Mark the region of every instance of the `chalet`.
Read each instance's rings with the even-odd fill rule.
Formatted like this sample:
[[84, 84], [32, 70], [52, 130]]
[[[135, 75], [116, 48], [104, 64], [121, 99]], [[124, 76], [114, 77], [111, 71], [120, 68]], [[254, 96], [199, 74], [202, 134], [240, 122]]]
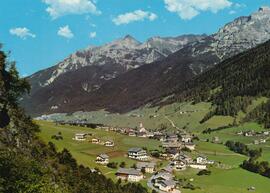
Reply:
[[185, 143], [188, 143], [192, 142], [192, 136], [188, 134], [182, 134], [181, 137], [181, 141]]
[[115, 145], [113, 141], [109, 140], [108, 140], [106, 141], [105, 141], [104, 145], [107, 147], [114, 147], [114, 145]]
[[196, 163], [199, 164], [204, 164], [208, 163], [207, 158], [208, 157], [202, 156], [198, 156], [196, 159]]
[[75, 135], [73, 139], [79, 141], [85, 141], [86, 139], [87, 134], [83, 133], [79, 133], [75, 134]]
[[185, 154], [181, 154], [177, 156], [173, 161], [182, 161], [188, 164], [188, 163], [192, 163], [193, 162], [192, 158], [188, 156]]
[[126, 180], [132, 182], [138, 182], [143, 179], [143, 175], [142, 172], [132, 168], [128, 169], [124, 168], [120, 168], [116, 173], [117, 178], [119, 179]]
[[172, 164], [174, 169], [178, 171], [181, 170], [179, 171], [185, 170], [187, 166], [186, 162], [182, 161], [173, 161], [173, 163]]
[[147, 173], [154, 173], [156, 165], [156, 163], [152, 162], [138, 162], [136, 165], [137, 169], [141, 170], [139, 171], [143, 170]]
[[155, 180], [155, 182], [154, 186], [158, 188], [160, 190], [166, 192], [173, 192], [173, 190], [174, 190], [176, 186], [176, 182], [172, 180]]
[[165, 172], [160, 172], [154, 176], [153, 175], [153, 179], [164, 180], [172, 180], [173, 179], [173, 175], [171, 173]]
[[97, 138], [94, 138], [91, 140], [93, 144], [97, 144], [101, 143], [101, 140]]
[[177, 143], [178, 141], [178, 136], [174, 134], [169, 134], [167, 137], [166, 141], [168, 142]]
[[141, 148], [132, 148], [128, 150], [128, 157], [134, 159], [143, 161], [147, 161], [149, 158], [146, 151]]
[[105, 154], [101, 154], [99, 155], [98, 155], [96, 159], [96, 163], [99, 164], [105, 165], [109, 163], [109, 156]]
[[189, 149], [191, 150], [195, 150], [195, 146], [196, 146], [194, 143], [190, 142], [186, 143], [185, 142], [184, 146]]

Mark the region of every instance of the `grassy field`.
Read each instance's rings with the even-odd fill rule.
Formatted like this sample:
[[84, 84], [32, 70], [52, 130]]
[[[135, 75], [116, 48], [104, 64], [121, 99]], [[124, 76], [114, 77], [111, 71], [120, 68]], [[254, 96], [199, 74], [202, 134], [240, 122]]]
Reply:
[[[127, 152], [129, 148], [134, 147], [147, 147], [148, 150], [160, 149], [161, 142], [144, 138], [131, 137], [113, 132], [109, 132], [101, 130], [89, 129], [89, 128], [69, 126], [65, 125], [65, 126], [56, 125], [52, 122], [38, 121], [37, 123], [40, 125], [41, 131], [39, 135], [46, 142], [53, 141], [51, 142], [55, 143], [59, 151], [66, 147], [69, 150], [79, 163], [92, 168], [98, 167], [106, 176], [114, 179], [114, 174], [116, 170], [108, 168], [104, 166], [97, 165], [95, 162], [96, 156], [102, 153], [107, 153], [110, 157], [110, 161], [118, 162], [119, 164], [124, 161], [128, 168], [137, 162], [133, 160], [126, 157]], [[102, 145], [94, 144], [90, 142], [86, 141], [79, 142], [71, 139], [74, 137], [75, 133], [92, 133], [93, 137], [97, 137], [103, 140], [112, 140], [116, 143], [114, 147], [106, 147]], [[51, 139], [51, 136], [56, 134], [61, 131], [64, 140], [55, 140]]]
[[[192, 184], [199, 188], [195, 190], [182, 189], [182, 193], [246, 193], [251, 192], [246, 189], [249, 187], [254, 186], [256, 189], [255, 193], [268, 193], [270, 185], [270, 180], [257, 174], [251, 173], [239, 168], [224, 170], [213, 168], [211, 168], [212, 174], [208, 176], [200, 176], [196, 175], [198, 171], [193, 169], [189, 169], [183, 172], [177, 174], [177, 179], [187, 179]], [[189, 180], [192, 179], [192, 181]]]
[[[98, 167], [104, 175], [115, 180], [115, 173], [116, 169], [111, 169], [104, 166], [97, 165], [94, 161], [97, 155], [101, 153], [106, 153], [111, 157], [110, 161], [120, 162], [125, 161], [128, 167], [137, 162], [130, 159], [125, 156], [127, 151], [130, 147], [146, 147], [151, 150], [160, 148], [160, 142], [158, 141], [141, 138], [131, 137], [111, 132], [80, 127], [68, 126], [60, 126], [50, 122], [38, 121], [41, 129], [40, 136], [45, 142], [51, 141], [54, 142], [59, 150], [66, 148], [69, 150], [79, 163], [92, 168]], [[206, 155], [209, 159], [214, 160], [219, 164], [211, 167], [212, 174], [209, 176], [197, 176], [198, 170], [193, 169], [189, 169], [185, 171], [175, 173], [177, 179], [193, 179], [192, 184], [200, 188], [192, 191], [188, 189], [181, 189], [183, 193], [227, 193], [231, 192], [238, 193], [248, 193], [247, 188], [251, 186], [257, 187], [255, 193], [268, 193], [268, 189], [270, 186], [270, 181], [269, 179], [253, 173], [245, 171], [239, 167], [243, 160], [247, 159], [245, 156], [229, 151], [223, 144], [215, 144], [208, 142], [198, 141], [196, 144], [196, 150], [190, 154], [194, 159], [198, 155]], [[89, 133], [103, 140], [110, 139], [115, 141], [116, 147], [110, 148], [100, 145], [96, 145], [86, 141], [80, 142], [72, 140], [75, 133], [81, 133], [79, 132]], [[238, 128], [227, 129], [225, 133], [219, 136], [225, 139], [229, 139]], [[269, 142], [262, 147], [264, 152], [263, 159], [270, 158], [270, 152], [268, 148]], [[59, 141], [51, 139], [51, 136], [56, 134], [60, 131], [64, 139]], [[262, 129], [258, 125], [252, 124], [248, 124], [244, 126], [247, 129], [257, 127], [258, 130]], [[145, 188], [147, 180], [140, 181]], [[236, 136], [238, 141], [245, 137]], [[164, 161], [161, 162], [165, 167], [168, 162]]]

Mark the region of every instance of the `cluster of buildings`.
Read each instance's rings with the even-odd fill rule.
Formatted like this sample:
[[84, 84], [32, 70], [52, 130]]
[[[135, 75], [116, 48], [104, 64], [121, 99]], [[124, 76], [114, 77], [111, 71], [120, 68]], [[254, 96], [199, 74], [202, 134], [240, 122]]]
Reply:
[[117, 178], [123, 180], [133, 182], [138, 182], [144, 178], [144, 173], [149, 173], [151, 174], [155, 172], [156, 170], [156, 163], [154, 162], [139, 162], [136, 164], [136, 168], [120, 168], [116, 173]]
[[247, 137], [259, 137], [259, 139], [256, 139], [252, 142], [256, 145], [257, 145], [261, 144], [266, 143], [268, 136], [269, 138], [270, 133], [269, 131], [265, 131], [255, 132], [254, 130], [251, 130], [247, 131], [240, 131], [235, 134], [240, 135]]
[[201, 170], [207, 169], [207, 165], [215, 164], [214, 163], [214, 161], [210, 160], [208, 160], [206, 156], [201, 156], [203, 155], [198, 156], [197, 158], [193, 160], [192, 158], [185, 154], [181, 153], [182, 154], [178, 154], [170, 163], [170, 165], [174, 170], [179, 171], [184, 170], [188, 167]]
[[182, 134], [177, 135], [175, 134], [169, 134], [165, 136], [166, 137], [162, 139], [162, 146], [165, 151], [161, 155], [161, 157], [168, 160], [172, 160], [173, 159], [185, 148], [190, 151], [196, 150], [195, 149], [196, 145], [192, 142], [193, 137], [191, 135], [184, 133]]
[[[98, 138], [92, 137], [91, 141], [90, 139], [91, 143], [96, 144], [98, 144], [103, 145], [107, 147], [114, 147], [115, 145], [114, 141], [112, 140], [108, 140], [102, 141], [102, 140]], [[73, 139], [74, 140], [79, 141], [83, 141], [87, 140], [89, 136], [92, 136], [92, 134], [80, 133], [76, 133]]]
[[257, 132], [253, 130], [248, 130], [250, 131], [240, 131], [235, 134], [240, 135], [242, 135], [246, 137], [255, 137], [253, 136], [262, 137], [266, 137], [270, 135], [270, 132], [268, 131], [263, 131]]

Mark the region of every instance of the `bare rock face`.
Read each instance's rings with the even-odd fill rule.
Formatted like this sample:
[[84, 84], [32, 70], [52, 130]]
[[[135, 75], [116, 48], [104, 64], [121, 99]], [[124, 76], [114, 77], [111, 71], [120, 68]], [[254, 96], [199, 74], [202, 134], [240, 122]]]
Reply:
[[237, 18], [237, 19], [221, 28], [218, 33], [213, 35], [216, 41], [215, 48], [217, 50], [217, 54], [222, 58], [227, 58], [232, 56], [238, 53], [251, 48], [257, 45], [265, 42], [270, 39], [270, 7], [261, 7], [258, 11], [249, 16]]
[[193, 35], [183, 36], [172, 38], [162, 38], [158, 37], [149, 39], [146, 43], [141, 43], [129, 35], [128, 35], [123, 38], [101, 46], [96, 46], [85, 49], [72, 54], [67, 58], [53, 67], [37, 73], [31, 76], [30, 79], [35, 79], [37, 76], [39, 81], [39, 86], [44, 87], [49, 85], [57, 79], [61, 75], [67, 72], [71, 71], [75, 71], [83, 67], [90, 66], [100, 66], [109, 65], [113, 67], [115, 64], [119, 65], [123, 68], [120, 72], [116, 71], [109, 75], [113, 78], [116, 75], [129, 70], [140, 67], [141, 65], [164, 59], [164, 58], [180, 49], [185, 45], [193, 41], [196, 41], [205, 36], [199, 36]]

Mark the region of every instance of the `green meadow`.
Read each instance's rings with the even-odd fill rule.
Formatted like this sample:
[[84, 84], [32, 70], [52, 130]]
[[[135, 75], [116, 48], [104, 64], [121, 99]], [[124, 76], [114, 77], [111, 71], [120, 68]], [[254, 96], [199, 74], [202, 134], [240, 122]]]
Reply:
[[[262, 148], [263, 152], [260, 160], [270, 161], [270, 143], [269, 139], [265, 144], [254, 145], [254, 141], [262, 137], [245, 137], [236, 133], [240, 131], [247, 131], [251, 130], [258, 131], [262, 131], [265, 129], [260, 125], [254, 122], [241, 124], [237, 126], [213, 132], [209, 134], [203, 134], [202, 131], [208, 128], [217, 128], [222, 126], [226, 126], [234, 122], [234, 118], [229, 116], [215, 116], [202, 124], [199, 123], [206, 114], [213, 108], [210, 103], [199, 103], [194, 105], [190, 103], [177, 103], [161, 107], [144, 107], [125, 114], [112, 114], [105, 111], [89, 112], [76, 112], [72, 116], [66, 115], [56, 115], [59, 120], [72, 120], [74, 117], [87, 120], [93, 123], [101, 123], [107, 125], [123, 127], [138, 127], [141, 121], [146, 128], [157, 129], [165, 125], [168, 131], [174, 131], [180, 129], [184, 129], [198, 136], [199, 141], [195, 141], [196, 145], [196, 150], [188, 154], [194, 158], [199, 155], [206, 155], [209, 160], [213, 160], [217, 163], [210, 167], [211, 175], [207, 176], [197, 176], [198, 170], [192, 169], [175, 173], [177, 179], [184, 179], [189, 182], [197, 188], [193, 190], [181, 188], [182, 193], [245, 193], [249, 192], [247, 188], [253, 186], [257, 189], [253, 192], [260, 193], [269, 193], [270, 183], [270, 179], [244, 170], [239, 167], [242, 162], [248, 158], [243, 155], [237, 154], [227, 149], [223, 144], [229, 140], [238, 141], [246, 144], [251, 148], [257, 149]], [[115, 175], [116, 169], [112, 169], [105, 166], [97, 165], [95, 161], [97, 155], [103, 153], [109, 154], [111, 161], [120, 163], [124, 161], [127, 168], [137, 162], [126, 157], [127, 150], [132, 147], [144, 147], [150, 150], [160, 149], [161, 142], [154, 140], [143, 138], [132, 137], [113, 132], [88, 128], [63, 125], [56, 125], [52, 122], [38, 121], [41, 129], [40, 136], [45, 142], [51, 141], [56, 144], [59, 151], [64, 148], [68, 149], [80, 164], [94, 168], [99, 168], [103, 174], [115, 180]], [[101, 138], [101, 140], [112, 140], [116, 143], [114, 147], [106, 147], [102, 145], [92, 144], [89, 140], [80, 142], [72, 140], [76, 133], [91, 133], [93, 137]], [[259, 98], [248, 107], [247, 113], [267, 99]], [[62, 132], [63, 140], [57, 140], [51, 139], [51, 136], [56, 134]], [[236, 119], [237, 122], [241, 121], [246, 114], [240, 111]], [[168, 165], [168, 161], [155, 160], [160, 163], [160, 167]], [[219, 137], [219, 144], [210, 143], [214, 137]], [[146, 187], [147, 179], [139, 182]]]
[[[51, 141], [51, 142], [55, 143], [59, 151], [60, 151], [64, 148], [68, 149], [77, 160], [79, 164], [82, 164], [91, 168], [98, 168], [106, 175], [114, 180], [114, 174], [116, 170], [103, 166], [96, 164], [95, 160], [98, 154], [104, 153], [109, 154], [111, 162], [119, 162], [117, 163], [125, 162], [127, 167], [133, 166], [132, 165], [137, 162], [126, 157], [126, 155], [129, 148], [134, 147], [145, 147], [149, 150], [161, 149], [160, 148], [161, 143], [159, 141], [143, 138], [132, 137], [112, 132], [101, 130], [92, 129], [83, 127], [79, 127], [64, 125], [56, 125], [52, 122], [38, 121], [41, 131], [39, 134], [41, 139], [47, 142]], [[92, 137], [85, 141], [76, 141], [72, 139], [76, 133], [91, 133], [93, 137], [97, 137], [103, 141], [106, 140], [113, 140], [116, 145], [113, 147], [106, 147], [103, 145], [93, 144], [89, 141]], [[52, 136], [58, 133], [58, 132], [62, 132], [63, 140], [57, 140], [51, 139], [51, 135]]]
[[[95, 162], [96, 156], [101, 153], [107, 153], [110, 157], [110, 161], [118, 162], [120, 164], [123, 160], [126, 164], [127, 168], [137, 162], [126, 157], [127, 150], [131, 147], [145, 147], [149, 150], [160, 149], [161, 144], [159, 141], [143, 138], [131, 137], [113, 132], [74, 126], [60, 125], [56, 125], [52, 122], [38, 121], [41, 129], [40, 136], [45, 142], [51, 141], [56, 144], [59, 151], [64, 148], [68, 149], [80, 164], [93, 168], [99, 168], [104, 175], [115, 180], [115, 175], [116, 169], [112, 169], [105, 166], [97, 165]], [[216, 164], [210, 167], [211, 175], [207, 176], [197, 176], [198, 170], [192, 169], [175, 173], [177, 179], [185, 179], [198, 189], [193, 190], [180, 188], [183, 193], [245, 193], [249, 192], [246, 188], [253, 186], [256, 188], [256, 193], [269, 193], [270, 181], [269, 179], [253, 173], [243, 170], [239, 166], [247, 157], [230, 151], [222, 144], [216, 144], [199, 140], [201, 141], [196, 141], [196, 151], [189, 153], [193, 158], [199, 155], [205, 155], [211, 160], [215, 160]], [[95, 137], [105, 140], [109, 139], [115, 141], [115, 147], [106, 147], [102, 145], [93, 144], [88, 141], [84, 141], [80, 142], [72, 140], [75, 133], [91, 133]], [[233, 135], [235, 140], [247, 141], [244, 136], [235, 136], [234, 134], [239, 128], [231, 128], [217, 133], [222, 140], [232, 139]], [[263, 159], [269, 159], [270, 155], [268, 147], [269, 143], [262, 145], [263, 151]], [[58, 132], [62, 132], [63, 140], [55, 140], [51, 139], [51, 136], [57, 134]], [[261, 129], [258, 124], [250, 123], [241, 128], [246, 128], [247, 130], [256, 126], [259, 131]], [[166, 161], [156, 160], [164, 166], [169, 162]], [[146, 179], [140, 182], [143, 186], [147, 187]], [[209, 137], [216, 136], [211, 134]]]

